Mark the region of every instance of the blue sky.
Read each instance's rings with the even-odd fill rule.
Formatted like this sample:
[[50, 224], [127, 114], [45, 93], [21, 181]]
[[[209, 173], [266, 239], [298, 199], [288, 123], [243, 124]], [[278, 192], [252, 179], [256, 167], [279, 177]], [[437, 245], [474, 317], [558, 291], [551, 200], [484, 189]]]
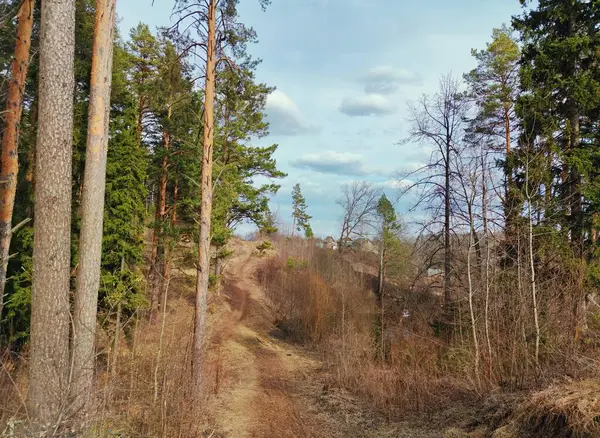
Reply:
[[[268, 98], [267, 113], [271, 125], [269, 137], [258, 141], [257, 145], [280, 144], [276, 156], [279, 167], [288, 174], [279, 193], [272, 201], [272, 207], [282, 221], [291, 223], [291, 187], [299, 182], [306, 198], [313, 229], [318, 236], [337, 235], [342, 212], [335, 203], [342, 184], [357, 179], [369, 180], [382, 185], [393, 199], [395, 175], [399, 172], [415, 168], [426, 161], [430, 153], [423, 146], [411, 144], [399, 146], [398, 142], [407, 136], [407, 103], [423, 94], [435, 93], [441, 75], [450, 72], [458, 76], [476, 66], [470, 52], [472, 48], [484, 48], [494, 28], [510, 22], [510, 16], [520, 12], [519, 0], [274, 0], [266, 12], [262, 12], [258, 0], [240, 0], [241, 19], [257, 31], [259, 42], [250, 48], [252, 55], [263, 60], [257, 71], [257, 79], [278, 89]], [[118, 9], [122, 34], [141, 21], [153, 27], [169, 24], [173, 0], [139, 0], [120, 0]], [[400, 201], [397, 206], [399, 213], [407, 212], [409, 198]]]

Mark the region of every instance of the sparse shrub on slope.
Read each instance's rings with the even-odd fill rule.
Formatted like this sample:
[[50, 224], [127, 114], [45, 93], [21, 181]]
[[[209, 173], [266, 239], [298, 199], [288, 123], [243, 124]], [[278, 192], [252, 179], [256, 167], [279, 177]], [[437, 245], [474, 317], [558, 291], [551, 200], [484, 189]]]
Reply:
[[351, 264], [337, 254], [324, 250], [307, 249], [299, 245], [282, 247], [282, 257], [266, 259], [259, 270], [258, 277], [271, 301], [273, 322], [289, 339], [310, 345], [322, 355], [325, 363], [326, 379], [330, 385], [341, 387], [358, 395], [372, 406], [389, 416], [398, 417], [408, 412], [433, 410], [454, 400], [471, 397], [472, 393], [468, 384], [463, 385], [451, 378], [443, 377], [438, 361], [440, 344], [435, 338], [421, 335], [417, 336], [408, 333], [401, 320], [393, 325], [388, 320], [385, 334], [388, 351], [384, 361], [379, 354], [378, 340], [381, 335], [378, 327], [380, 315], [375, 295], [370, 290], [371, 283], [368, 278], [354, 271]]

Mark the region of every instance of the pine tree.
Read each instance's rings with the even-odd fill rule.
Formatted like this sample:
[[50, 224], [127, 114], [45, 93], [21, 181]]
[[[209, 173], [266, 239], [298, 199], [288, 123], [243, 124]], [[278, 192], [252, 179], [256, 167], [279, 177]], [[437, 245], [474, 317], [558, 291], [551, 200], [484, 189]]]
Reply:
[[[144, 221], [146, 216], [145, 201], [147, 190], [145, 183], [147, 178], [147, 154], [145, 149], [141, 147], [137, 133], [138, 112], [135, 96], [126, 88], [119, 88], [119, 76], [125, 76], [123, 65], [127, 60], [128, 55], [121, 47], [115, 46], [115, 68], [110, 129], [110, 136], [107, 165], [106, 201], [105, 201], [101, 284], [100, 293], [100, 302], [102, 310], [115, 309], [119, 310], [129, 317], [145, 303], [142, 279], [137, 268], [143, 260], [143, 243]], [[113, 350], [113, 358], [118, 353]]]
[[[193, 363], [194, 385], [194, 396], [200, 398], [203, 376], [202, 366], [204, 362], [204, 344], [206, 332], [207, 300], [209, 284], [211, 231], [213, 200], [213, 158], [215, 134], [216, 128], [215, 113], [216, 82], [218, 75], [218, 67], [221, 61], [225, 64], [234, 64], [244, 56], [246, 44], [255, 39], [255, 32], [240, 23], [237, 8], [238, 0], [196, 2], [192, 0], [177, 0], [175, 14], [179, 17], [174, 27], [174, 32], [186, 42], [193, 41], [189, 48], [201, 48], [204, 62], [201, 67], [205, 77], [202, 131], [202, 162], [200, 186], [201, 190], [201, 205], [199, 219], [199, 231], [195, 318]], [[259, 0], [264, 9], [269, 0]]]
[[493, 30], [492, 39], [485, 50], [472, 50], [472, 56], [478, 61], [478, 66], [470, 72], [464, 76], [466, 81], [470, 88], [470, 94], [477, 105], [477, 114], [470, 122], [469, 133], [471, 138], [469, 140], [475, 144], [483, 145], [485, 167], [487, 167], [487, 154], [500, 155], [500, 159], [504, 164], [505, 185], [504, 196], [504, 215], [508, 234], [519, 212], [517, 197], [514, 189], [512, 138], [517, 128], [515, 106], [519, 89], [519, 62], [521, 55], [518, 45], [512, 35], [513, 31], [506, 27]]
[[[170, 229], [169, 212], [172, 217], [177, 207], [174, 202], [168, 207], [169, 198], [176, 198], [168, 192], [179, 186], [177, 169], [174, 165], [175, 155], [182, 152], [176, 150], [176, 142], [180, 142], [189, 130], [190, 118], [185, 115], [191, 111], [192, 82], [189, 76], [189, 67], [170, 40], [162, 40], [160, 46], [160, 59], [156, 62], [157, 74], [151, 90], [150, 107], [157, 124], [161, 131], [161, 140], [156, 143], [152, 151], [156, 170], [154, 173], [155, 179], [153, 184], [156, 188], [156, 204], [152, 253], [149, 270], [150, 302], [150, 319], [154, 320], [160, 305], [159, 297], [169, 271], [169, 259], [165, 256], [171, 241], [168, 237], [174, 230]], [[189, 155], [182, 158], [189, 160]]]
[[400, 229], [400, 225], [397, 219], [396, 213], [393, 206], [385, 194], [382, 194], [377, 204], [377, 214], [379, 218], [380, 226], [379, 234], [380, 242], [380, 254], [378, 284], [378, 295], [382, 298], [385, 279], [387, 260], [387, 253], [394, 244], [394, 241], [397, 240], [397, 234]]
[[377, 213], [380, 223], [379, 237], [380, 241], [379, 256], [378, 287], [378, 295], [380, 303], [380, 344], [381, 360], [384, 361], [386, 356], [384, 326], [384, 290], [387, 266], [389, 259], [389, 252], [397, 245], [398, 241], [397, 234], [400, 228], [395, 211], [391, 203], [384, 193], [382, 194], [377, 204]]
[[150, 121], [152, 119], [151, 104], [153, 90], [156, 85], [155, 83], [158, 72], [158, 62], [160, 58], [160, 50], [159, 43], [146, 24], [141, 23], [130, 31], [130, 39], [127, 45], [127, 50], [131, 53], [132, 59], [131, 79], [137, 98], [138, 113], [137, 120], [137, 129], [139, 137], [143, 141], [147, 140], [151, 136], [148, 131], [152, 129]]
[[[242, 222], [254, 223], [259, 229], [268, 228], [267, 221], [270, 213], [268, 199], [278, 191], [279, 185], [268, 183], [257, 186], [255, 182], [257, 177], [265, 177], [271, 180], [284, 177], [286, 174], [278, 170], [273, 156], [277, 149], [278, 145], [266, 147], [253, 147], [248, 144], [252, 138], [266, 137], [268, 126], [265, 119], [264, 109], [267, 95], [273, 90], [264, 84], [255, 84], [253, 70], [256, 64], [252, 62], [235, 70], [221, 71], [217, 85], [217, 119], [219, 123], [216, 135], [215, 167], [212, 233], [212, 242], [217, 248], [217, 255], [233, 233], [233, 229]], [[219, 272], [220, 259], [216, 257], [215, 272]]]
[[299, 231], [304, 230], [307, 238], [309, 233], [312, 234], [312, 230], [309, 222], [312, 217], [306, 212], [307, 208], [305, 199], [301, 192], [300, 186], [297, 182], [294, 186], [292, 190], [292, 204], [293, 211], [292, 215], [293, 219], [293, 223], [292, 236], [295, 231]]
[[75, 28], [75, 1], [47, 0], [42, 3], [40, 38], [40, 84], [38, 131], [36, 155], [40, 164], [36, 170], [37, 182], [35, 189], [35, 230], [33, 248], [33, 273], [30, 352], [29, 364], [28, 413], [35, 429], [40, 430], [57, 427], [62, 408], [66, 406], [69, 372], [69, 288], [70, 269], [71, 163], [73, 127], [73, 108]]
[[12, 63], [11, 76], [8, 88], [7, 107], [2, 134], [2, 152], [0, 174], [1, 183], [0, 188], [0, 320], [1, 322], [4, 304], [5, 287], [10, 245], [12, 233], [12, 221], [18, 177], [18, 168], [19, 126], [21, 122], [22, 111], [29, 60], [34, 18], [34, 0], [24, 0], [19, 8], [18, 17], [18, 25], [14, 59]]
[[116, 11], [116, 0], [97, 0], [96, 5], [96, 13], [90, 87], [88, 127], [81, 213], [82, 217], [81, 233], [79, 241], [79, 264], [77, 275], [73, 317], [73, 340], [72, 344], [73, 378], [70, 387], [73, 411], [82, 418], [92, 410], [92, 400], [95, 363], [95, 337], [99, 287], [100, 283], [104, 205], [107, 153], [109, 133], [110, 98], [111, 92], [113, 39]]

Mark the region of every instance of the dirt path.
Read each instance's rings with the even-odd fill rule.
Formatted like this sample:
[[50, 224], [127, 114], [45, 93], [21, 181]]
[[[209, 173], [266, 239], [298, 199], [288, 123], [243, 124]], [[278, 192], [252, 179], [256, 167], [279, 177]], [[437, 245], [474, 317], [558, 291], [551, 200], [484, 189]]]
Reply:
[[401, 425], [377, 424], [369, 414], [356, 406], [350, 395], [326, 391], [318, 377], [321, 364], [317, 358], [309, 352], [278, 339], [270, 317], [268, 300], [255, 279], [254, 273], [261, 259], [254, 255], [256, 243], [235, 240], [233, 244], [234, 256], [226, 265], [224, 294], [232, 307], [231, 327], [220, 341], [220, 366], [218, 383], [212, 411], [218, 436], [234, 438], [375, 437], [433, 437], [431, 433], [424, 434]]

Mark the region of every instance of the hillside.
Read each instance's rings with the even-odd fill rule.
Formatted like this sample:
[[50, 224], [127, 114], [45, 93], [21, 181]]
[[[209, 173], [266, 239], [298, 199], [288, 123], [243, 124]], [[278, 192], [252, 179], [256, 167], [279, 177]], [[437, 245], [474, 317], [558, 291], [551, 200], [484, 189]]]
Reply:
[[[272, 304], [256, 281], [256, 271], [265, 260], [256, 256], [256, 242], [234, 240], [230, 246], [235, 255], [228, 261], [222, 293], [227, 299], [231, 308], [229, 317], [219, 322], [215, 330], [219, 333], [217, 346], [221, 363], [215, 397], [209, 410], [215, 423], [215, 436], [232, 437], [287, 437], [291, 438], [316, 437], [433, 437], [442, 435], [428, 429], [416, 429], [403, 424], [391, 424], [380, 418], [356, 398], [344, 391], [326, 387], [322, 374], [323, 363], [318, 354], [282, 339], [283, 335], [273, 324], [274, 318], [271, 311]], [[274, 251], [265, 257], [279, 257]]]

